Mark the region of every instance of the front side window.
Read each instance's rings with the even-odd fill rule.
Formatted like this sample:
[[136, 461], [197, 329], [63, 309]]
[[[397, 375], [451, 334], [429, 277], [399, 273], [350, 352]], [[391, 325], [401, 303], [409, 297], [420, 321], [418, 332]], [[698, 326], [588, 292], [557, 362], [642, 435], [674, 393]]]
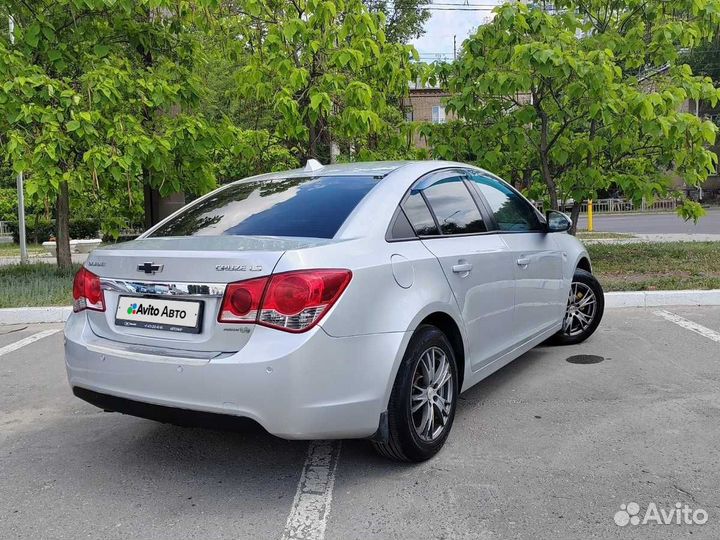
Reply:
[[446, 117], [445, 110], [444, 106], [432, 106], [432, 124], [444, 124], [446, 121]]
[[438, 181], [422, 190], [436, 218], [442, 234], [447, 235], [485, 232], [486, 228], [478, 208], [466, 186], [463, 178], [459, 176], [452, 176]]
[[195, 204], [188, 206], [186, 210], [153, 232], [149, 237], [219, 235], [280, 236], [323, 238], [332, 238], [356, 206], [378, 182], [378, 178], [361, 176], [329, 176], [250, 181], [230, 185]]
[[468, 171], [468, 175], [474, 185], [484, 197], [493, 214], [499, 230], [518, 232], [542, 231], [543, 227], [536, 211], [522, 196], [506, 184], [491, 177], [475, 171]]

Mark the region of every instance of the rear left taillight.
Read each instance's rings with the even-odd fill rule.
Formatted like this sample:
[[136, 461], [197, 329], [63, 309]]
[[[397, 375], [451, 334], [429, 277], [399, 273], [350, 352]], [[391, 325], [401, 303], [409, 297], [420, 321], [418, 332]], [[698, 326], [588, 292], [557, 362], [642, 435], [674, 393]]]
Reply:
[[83, 267], [74, 276], [73, 287], [73, 312], [79, 312], [86, 309], [103, 312], [105, 311], [105, 304], [104, 295], [99, 277]]
[[260, 303], [268, 281], [268, 277], [254, 279], [233, 283], [227, 285], [218, 318], [218, 322], [239, 323], [253, 323], [257, 321]]
[[303, 332], [315, 325], [338, 299], [347, 286], [352, 276], [351, 271], [342, 269], [322, 269], [287, 272], [268, 277], [232, 283], [227, 286], [218, 318], [218, 322], [233, 323], [254, 323], [291, 332]]

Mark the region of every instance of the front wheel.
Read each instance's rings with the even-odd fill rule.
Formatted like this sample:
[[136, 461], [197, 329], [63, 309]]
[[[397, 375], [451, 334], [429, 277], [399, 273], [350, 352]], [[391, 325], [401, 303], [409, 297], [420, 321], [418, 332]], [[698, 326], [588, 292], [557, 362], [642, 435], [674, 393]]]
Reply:
[[567, 345], [581, 343], [593, 334], [597, 328], [602, 318], [604, 310], [604, 292], [598, 280], [590, 273], [581, 269], [576, 269], [571, 285], [565, 314], [562, 329], [549, 340], [552, 344]]
[[397, 374], [388, 406], [388, 440], [383, 442], [374, 441], [373, 445], [379, 453], [394, 460], [418, 462], [429, 459], [441, 449], [449, 434], [454, 418], [458, 393], [458, 374], [453, 350], [445, 334], [434, 326], [421, 325], [411, 339]]

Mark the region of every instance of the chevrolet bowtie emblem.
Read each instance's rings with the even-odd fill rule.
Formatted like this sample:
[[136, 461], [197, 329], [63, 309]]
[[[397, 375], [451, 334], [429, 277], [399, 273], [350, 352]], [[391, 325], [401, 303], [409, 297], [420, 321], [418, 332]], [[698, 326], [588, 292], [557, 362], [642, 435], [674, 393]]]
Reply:
[[154, 274], [163, 270], [163, 264], [155, 264], [151, 262], [146, 262], [137, 266], [137, 270], [141, 272], [145, 272], [147, 274]]

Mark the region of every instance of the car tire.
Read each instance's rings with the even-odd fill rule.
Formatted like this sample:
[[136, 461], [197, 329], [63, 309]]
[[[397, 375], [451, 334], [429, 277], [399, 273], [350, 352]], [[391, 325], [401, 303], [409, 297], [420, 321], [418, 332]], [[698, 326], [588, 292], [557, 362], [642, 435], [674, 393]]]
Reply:
[[396, 377], [388, 406], [388, 433], [385, 441], [373, 441], [373, 446], [381, 455], [394, 460], [408, 462], [422, 462], [434, 456], [443, 446], [452, 427], [459, 392], [457, 366], [452, 346], [443, 332], [431, 325], [421, 325], [412, 336]]
[[604, 292], [599, 282], [591, 273], [581, 269], [576, 269], [572, 281], [562, 329], [549, 340], [550, 344], [561, 345], [569, 345], [581, 343], [591, 336], [595, 331], [600, 323], [604, 312]]

